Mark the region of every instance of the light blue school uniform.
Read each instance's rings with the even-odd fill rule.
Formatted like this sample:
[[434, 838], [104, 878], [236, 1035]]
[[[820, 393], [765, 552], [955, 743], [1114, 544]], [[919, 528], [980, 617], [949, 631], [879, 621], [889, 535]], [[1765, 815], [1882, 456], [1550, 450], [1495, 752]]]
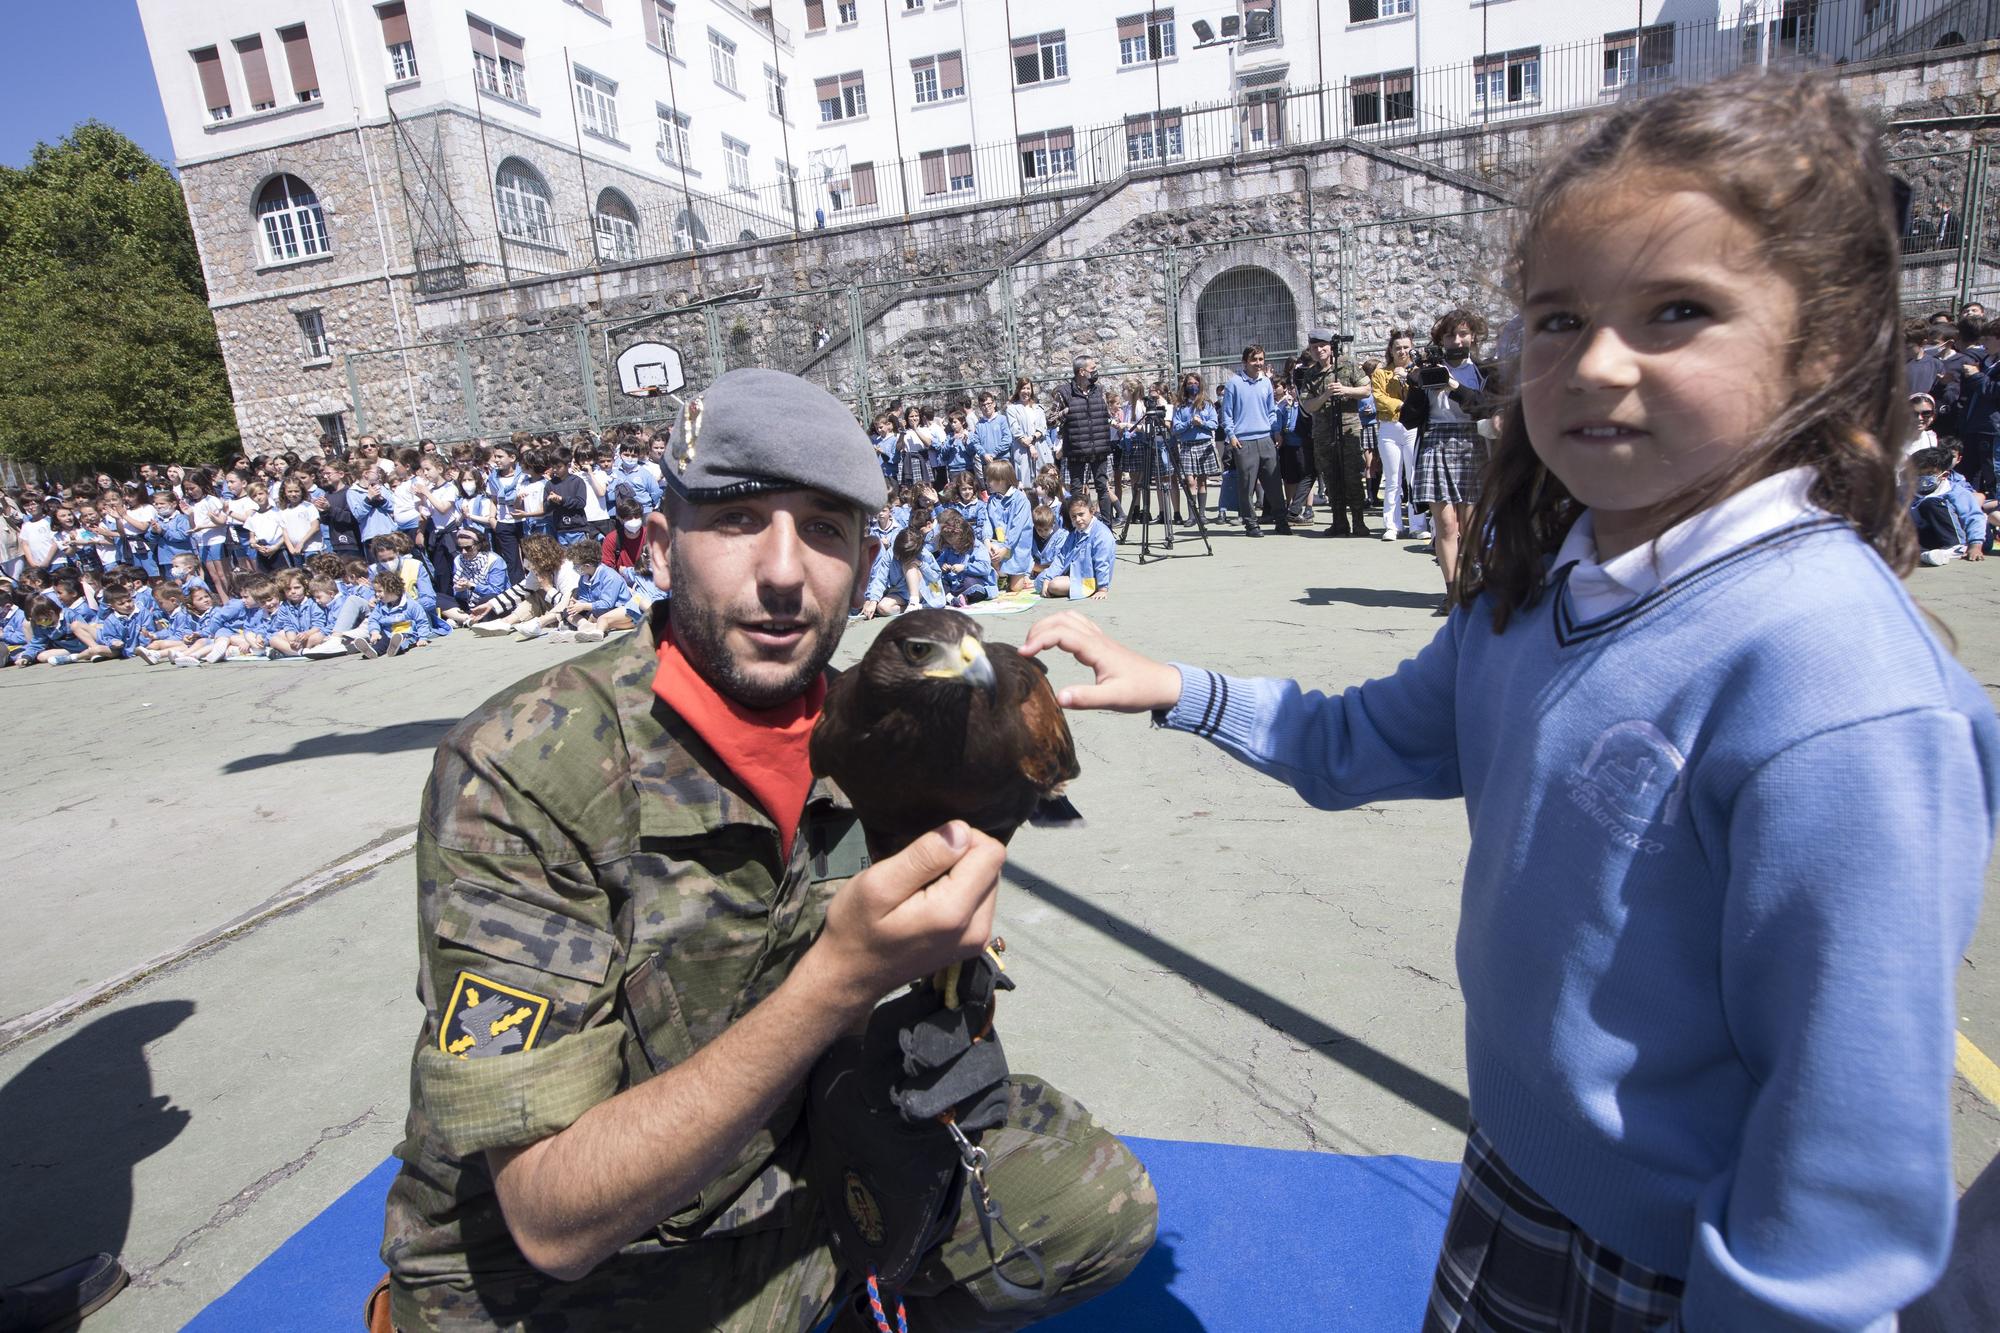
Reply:
[[367, 622], [371, 636], [385, 647], [391, 634], [402, 634], [412, 643], [428, 640], [437, 636], [428, 613], [417, 600], [406, 591], [403, 600], [393, 605], [377, 605], [368, 612]]
[[997, 542], [1008, 547], [1008, 552], [1001, 560], [996, 573], [1002, 576], [1025, 575], [1031, 573], [1033, 550], [1033, 528], [1032, 505], [1026, 493], [1017, 487], [1003, 495], [991, 496], [987, 503], [981, 540]]
[[205, 638], [215, 638], [225, 636], [245, 628], [248, 614], [244, 604], [237, 598], [211, 607], [210, 611], [196, 618], [196, 628], [199, 635]]
[[1044, 567], [1042, 578], [1065, 573], [1067, 566], [1067, 553], [1074, 534], [1059, 522], [1051, 531], [1046, 539], [1037, 537], [1033, 549], [1033, 563]]
[[648, 511], [658, 509], [662, 496], [662, 487], [653, 478], [651, 471], [643, 465], [628, 469], [621, 464], [610, 469], [606, 492], [606, 508], [614, 508], [617, 488], [621, 486], [631, 486], [632, 496]]
[[0, 617], [0, 651], [7, 661], [24, 649], [28, 640], [28, 623], [24, 612], [17, 606], [11, 606]]
[[895, 595], [907, 605], [938, 609], [946, 604], [943, 580], [936, 558], [927, 549], [919, 553], [917, 562], [922, 586], [912, 594], [904, 569], [894, 560], [892, 553], [884, 551], [876, 560], [865, 596], [866, 601], [878, 601], [886, 595]]
[[365, 489], [359, 485], [348, 487], [347, 496], [349, 511], [360, 524], [360, 539], [365, 550], [368, 543], [378, 537], [396, 532], [397, 528], [393, 513], [393, 500], [386, 490], [382, 500], [378, 503], [370, 499]]
[[[974, 451], [984, 463], [999, 458], [1013, 462], [1014, 435], [1011, 424], [1002, 412], [991, 418], [980, 418], [972, 423], [971, 428]], [[1017, 481], [1032, 479], [1017, 477]]]
[[1089, 527], [1080, 533], [1072, 532], [1072, 540], [1064, 555], [1069, 584], [1068, 598], [1075, 600], [1086, 598], [1093, 592], [1110, 588], [1115, 571], [1115, 537], [1101, 518], [1093, 517]]
[[201, 635], [197, 619], [186, 606], [181, 606], [164, 619], [163, 628], [157, 637], [187, 642]]
[[975, 536], [971, 548], [963, 554], [940, 548], [935, 555], [946, 594], [950, 597], [964, 596], [970, 600], [989, 599], [997, 595], [997, 576], [984, 546]]
[[119, 656], [129, 658], [135, 649], [144, 643], [143, 632], [146, 621], [136, 609], [128, 616], [122, 616], [114, 612], [107, 612], [97, 622], [99, 644], [114, 650]]
[[588, 605], [594, 614], [603, 614], [621, 607], [630, 596], [631, 586], [610, 566], [599, 564], [588, 577], [580, 579], [574, 595], [574, 600]]
[[188, 516], [175, 509], [162, 515], [160, 532], [154, 537], [155, 555], [159, 570], [164, 574], [170, 573], [174, 557], [182, 555], [194, 556], [195, 552]]

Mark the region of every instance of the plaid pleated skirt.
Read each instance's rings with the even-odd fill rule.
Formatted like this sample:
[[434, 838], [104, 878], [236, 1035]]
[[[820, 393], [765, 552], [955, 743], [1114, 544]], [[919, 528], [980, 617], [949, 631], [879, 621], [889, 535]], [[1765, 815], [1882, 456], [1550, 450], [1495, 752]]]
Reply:
[[1212, 435], [1193, 441], [1183, 441], [1180, 446], [1183, 472], [1190, 477], [1216, 477], [1221, 475], [1222, 470], [1219, 453]]
[[1624, 1259], [1592, 1239], [1515, 1175], [1475, 1124], [1470, 1130], [1463, 1165], [1446, 1226], [1423, 1327], [1424, 1333], [1656, 1333], [1678, 1315], [1684, 1282]]
[[1482, 474], [1488, 458], [1488, 441], [1479, 434], [1476, 423], [1436, 423], [1423, 428], [1416, 468], [1416, 500], [1423, 504], [1477, 504], [1482, 490]]

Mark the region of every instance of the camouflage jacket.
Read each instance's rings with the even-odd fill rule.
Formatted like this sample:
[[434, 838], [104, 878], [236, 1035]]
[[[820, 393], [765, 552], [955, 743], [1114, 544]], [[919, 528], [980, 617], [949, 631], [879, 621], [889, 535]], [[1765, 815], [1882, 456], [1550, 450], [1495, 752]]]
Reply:
[[[1327, 367], [1307, 366], [1300, 380], [1298, 394], [1302, 406], [1338, 385], [1357, 388], [1368, 385], [1352, 358], [1338, 354]], [[1312, 413], [1314, 439], [1330, 439], [1337, 433], [1359, 438], [1361, 430], [1357, 399], [1333, 396]]]
[[[687, 1058], [775, 988], [817, 936], [831, 895], [867, 862], [858, 826], [844, 796], [830, 782], [815, 783], [788, 861], [773, 823], [692, 729], [652, 692], [661, 620], [509, 688], [462, 721], [439, 745], [418, 828], [419, 996], [426, 1014], [412, 1062], [411, 1105], [381, 1251], [394, 1279], [398, 1325], [426, 1328], [440, 1313], [482, 1303], [495, 1288], [542, 1282], [512, 1242], [496, 1200], [484, 1150], [531, 1143], [560, 1131], [592, 1106]], [[799, 1201], [793, 1170], [801, 1094], [795, 1091], [729, 1167], [628, 1252], [779, 1226]]]

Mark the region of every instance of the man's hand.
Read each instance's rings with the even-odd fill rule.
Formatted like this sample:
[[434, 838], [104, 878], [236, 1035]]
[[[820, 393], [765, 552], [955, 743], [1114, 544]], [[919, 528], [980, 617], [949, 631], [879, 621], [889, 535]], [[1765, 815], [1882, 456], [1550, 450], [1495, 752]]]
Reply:
[[1112, 640], [1093, 620], [1074, 612], [1061, 612], [1036, 623], [1019, 651], [1030, 658], [1051, 647], [1065, 651], [1094, 673], [1095, 683], [1058, 690], [1058, 702], [1066, 708], [1137, 712], [1171, 708], [1179, 701], [1181, 688], [1179, 672], [1173, 667], [1150, 659]]
[[862, 872], [836, 895], [828, 907], [824, 929], [813, 949], [825, 966], [820, 978], [834, 990], [833, 1000], [853, 1007], [858, 1017], [896, 987], [978, 953], [990, 939], [1005, 846], [961, 821], [952, 821]]

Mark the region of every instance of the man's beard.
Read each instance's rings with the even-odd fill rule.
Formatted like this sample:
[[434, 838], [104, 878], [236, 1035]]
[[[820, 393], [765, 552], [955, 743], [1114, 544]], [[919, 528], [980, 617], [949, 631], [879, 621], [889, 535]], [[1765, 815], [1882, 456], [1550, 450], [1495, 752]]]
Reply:
[[[669, 598], [669, 621], [676, 645], [695, 670], [719, 692], [750, 709], [773, 708], [801, 696], [826, 667], [837, 648], [846, 623], [846, 606], [838, 606], [817, 621], [817, 645], [810, 657], [777, 682], [765, 683], [751, 678], [739, 669], [727, 646], [728, 620], [713, 609], [681, 595]], [[678, 544], [669, 550], [670, 585], [676, 589], [690, 587]], [[802, 617], [803, 608], [766, 608], [775, 617]]]

